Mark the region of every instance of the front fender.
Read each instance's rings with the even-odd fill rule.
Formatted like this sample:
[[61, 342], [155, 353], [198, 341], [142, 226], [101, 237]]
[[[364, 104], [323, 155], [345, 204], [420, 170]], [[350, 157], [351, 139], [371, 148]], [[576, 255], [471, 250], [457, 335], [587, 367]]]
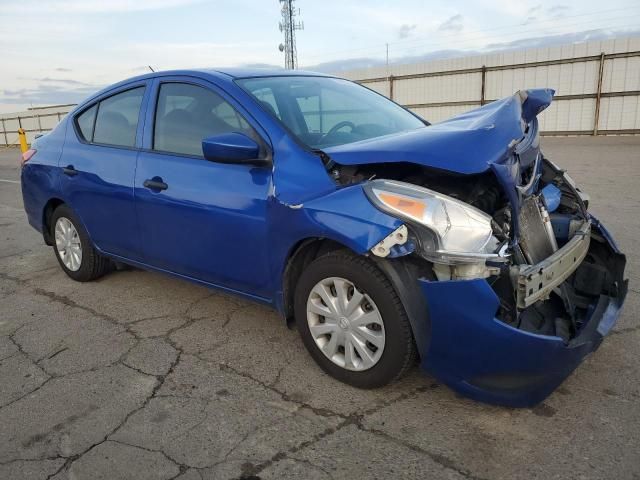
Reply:
[[269, 213], [270, 217], [269, 240], [271, 247], [270, 267], [273, 279], [277, 279], [273, 286], [276, 303], [279, 309], [282, 304], [282, 279], [288, 259], [300, 242], [312, 238], [328, 239], [343, 245], [358, 254], [366, 254], [369, 250], [401, 225], [401, 221], [377, 209], [366, 197], [361, 184], [337, 189], [330, 193], [297, 205], [290, 205], [283, 203], [276, 198], [272, 198]]
[[366, 254], [372, 247], [402, 224], [400, 220], [387, 214], [376, 208], [366, 196], [361, 185], [354, 185], [341, 189], [309, 202], [302, 207], [306, 222], [313, 230], [320, 232], [326, 237], [343, 244], [359, 254]]

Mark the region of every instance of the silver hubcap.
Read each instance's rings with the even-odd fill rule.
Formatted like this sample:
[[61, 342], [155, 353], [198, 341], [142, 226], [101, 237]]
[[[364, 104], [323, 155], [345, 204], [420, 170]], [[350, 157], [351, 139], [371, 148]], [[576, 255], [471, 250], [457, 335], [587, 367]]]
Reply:
[[76, 271], [80, 268], [82, 260], [82, 248], [78, 233], [76, 229], [70, 220], [64, 217], [60, 217], [57, 221], [55, 227], [55, 237], [56, 247], [61, 260], [65, 267], [72, 271]]
[[381, 358], [385, 343], [385, 335], [384, 324], [379, 310], [370, 297], [358, 290], [352, 282], [343, 278], [331, 277], [318, 282], [310, 292], [307, 304], [307, 316], [308, 326], [318, 348], [335, 364], [343, 368], [354, 371], [362, 371], [372, 368]]

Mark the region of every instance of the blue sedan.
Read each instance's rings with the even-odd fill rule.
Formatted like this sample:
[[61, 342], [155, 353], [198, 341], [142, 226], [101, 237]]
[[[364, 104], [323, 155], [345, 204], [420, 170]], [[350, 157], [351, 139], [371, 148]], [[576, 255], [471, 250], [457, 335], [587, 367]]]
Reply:
[[72, 280], [91, 281], [125, 264], [166, 273], [272, 305], [288, 321], [296, 324], [306, 348], [321, 368], [339, 380], [360, 388], [375, 388], [401, 378], [416, 362], [459, 393], [482, 401], [513, 406], [532, 406], [547, 397], [601, 342], [617, 320], [626, 295], [625, 258], [604, 226], [588, 210], [589, 200], [565, 172], [544, 156], [540, 148], [537, 115], [552, 103], [552, 89], [527, 90], [434, 125], [367, 88], [342, 79], [305, 72], [244, 70], [165, 71], [133, 78], [108, 87], [80, 104], [50, 133], [36, 140], [22, 158], [22, 189], [28, 221], [52, 247], [62, 269]]

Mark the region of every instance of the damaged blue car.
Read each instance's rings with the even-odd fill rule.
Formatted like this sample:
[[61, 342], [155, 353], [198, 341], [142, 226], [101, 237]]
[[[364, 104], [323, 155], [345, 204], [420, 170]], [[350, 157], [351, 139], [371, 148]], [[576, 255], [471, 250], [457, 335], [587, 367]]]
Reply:
[[547, 397], [598, 346], [616, 322], [626, 296], [625, 258], [602, 223], [589, 213], [589, 197], [541, 151], [537, 115], [552, 103], [552, 89], [527, 90], [433, 125], [377, 93], [343, 79], [303, 72], [232, 70], [175, 71], [147, 74], [110, 86], [83, 102], [23, 155], [22, 189], [28, 220], [52, 247], [63, 271], [75, 281], [90, 281], [124, 264], [167, 273], [271, 305], [298, 328], [306, 348], [320, 367], [334, 378], [360, 388], [377, 388], [400, 378], [416, 363], [460, 394], [482, 401], [511, 406], [532, 406]]

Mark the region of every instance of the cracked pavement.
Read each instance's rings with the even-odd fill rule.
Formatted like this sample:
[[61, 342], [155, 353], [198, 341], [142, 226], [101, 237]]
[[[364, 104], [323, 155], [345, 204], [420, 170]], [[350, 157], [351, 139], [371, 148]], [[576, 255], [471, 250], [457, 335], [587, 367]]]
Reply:
[[[597, 478], [640, 479], [640, 262], [636, 240], [640, 235], [640, 137], [603, 138], [543, 138], [546, 154], [565, 168], [592, 198], [592, 210], [606, 222], [627, 254], [630, 291], [624, 313], [612, 334], [554, 394], [536, 408], [515, 410], [484, 405], [460, 397], [416, 368], [402, 382], [377, 390], [359, 391], [330, 379], [312, 362], [295, 331], [288, 330], [281, 319], [266, 307], [176, 279], [138, 270], [115, 272], [93, 283], [77, 284], [65, 276], [39, 234], [27, 224], [18, 183], [0, 182], [0, 479], [259, 479], [421, 478], [440, 479]], [[0, 179], [19, 180], [18, 150], [0, 150]]]

